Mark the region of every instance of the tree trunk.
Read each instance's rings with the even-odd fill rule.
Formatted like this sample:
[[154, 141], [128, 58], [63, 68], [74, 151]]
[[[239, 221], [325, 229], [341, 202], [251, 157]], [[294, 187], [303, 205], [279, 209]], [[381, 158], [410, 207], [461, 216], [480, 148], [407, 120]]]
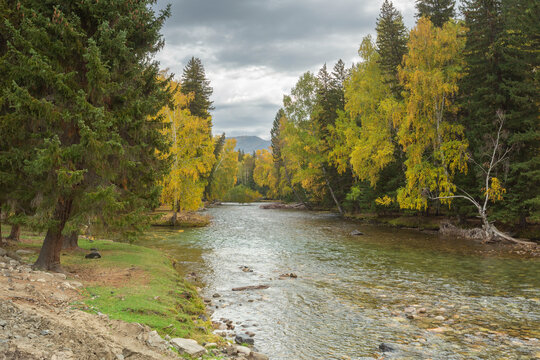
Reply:
[[306, 208], [310, 210], [312, 209], [310, 205], [299, 196], [293, 185], [289, 175], [284, 161], [282, 162], [285, 173], [285, 176], [289, 185], [298, 201], [302, 203]]
[[15, 241], [20, 241], [20, 232], [21, 232], [19, 224], [13, 224], [11, 228], [11, 231], [9, 237], [8, 235], [8, 239]]
[[58, 271], [61, 271], [60, 264], [60, 254], [63, 243], [62, 231], [71, 213], [72, 199], [59, 198], [57, 202], [56, 208], [52, 219], [55, 220], [55, 224], [48, 229], [38, 258], [33, 266], [34, 269]]
[[67, 236], [63, 236], [63, 244], [62, 249], [77, 249], [79, 248], [78, 243], [78, 237], [79, 235], [77, 231], [73, 231]]
[[2, 231], [2, 216], [1, 205], [2, 205], [0, 202], [0, 246], [4, 245], [3, 244]]
[[177, 212], [176, 209], [171, 217], [170, 222], [171, 222], [171, 226], [175, 226], [177, 222]]
[[328, 177], [327, 177], [325, 168], [323, 166], [323, 173], [325, 178], [326, 184], [335, 203], [337, 207], [340, 214], [343, 215], [343, 211], [338, 201], [330, 184]]

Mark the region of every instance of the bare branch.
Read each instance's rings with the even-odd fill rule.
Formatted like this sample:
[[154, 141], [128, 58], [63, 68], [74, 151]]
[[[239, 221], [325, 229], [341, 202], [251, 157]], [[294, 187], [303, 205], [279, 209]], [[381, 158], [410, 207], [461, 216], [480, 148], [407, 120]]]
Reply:
[[462, 198], [467, 200], [473, 204], [479, 209], [481, 209], [480, 205], [471, 197], [464, 195], [451, 195], [453, 196], [435, 197], [430, 197], [431, 200], [435, 200], [450, 199]]

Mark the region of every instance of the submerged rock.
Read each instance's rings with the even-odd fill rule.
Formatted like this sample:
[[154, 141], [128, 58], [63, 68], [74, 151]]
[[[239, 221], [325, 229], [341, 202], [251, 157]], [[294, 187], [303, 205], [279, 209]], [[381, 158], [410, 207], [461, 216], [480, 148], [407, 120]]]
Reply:
[[365, 235], [364, 233], [358, 230], [354, 230], [349, 234], [353, 236], [358, 236]]
[[381, 343], [379, 346], [379, 350], [384, 353], [385, 352], [390, 352], [395, 351], [395, 348], [389, 344], [385, 343]]

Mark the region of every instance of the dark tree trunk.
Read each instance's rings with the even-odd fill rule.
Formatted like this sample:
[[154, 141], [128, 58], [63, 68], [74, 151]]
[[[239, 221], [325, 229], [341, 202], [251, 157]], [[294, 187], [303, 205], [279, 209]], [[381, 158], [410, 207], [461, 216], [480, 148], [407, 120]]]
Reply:
[[2, 205], [0, 202], [0, 246], [4, 245], [3, 244], [2, 231], [2, 216], [1, 205]]
[[79, 235], [77, 231], [73, 231], [67, 236], [63, 236], [63, 244], [62, 249], [77, 249], [79, 248], [78, 243], [78, 235]]
[[56, 224], [48, 229], [38, 258], [33, 266], [34, 269], [61, 271], [60, 264], [60, 254], [63, 243], [62, 231], [66, 223], [70, 216], [72, 203], [71, 199], [60, 198], [57, 203], [53, 218], [55, 220]]
[[8, 239], [15, 241], [20, 241], [20, 232], [21, 232], [19, 224], [13, 224], [11, 228], [11, 231], [9, 237], [8, 235]]
[[339, 202], [336, 197], [332, 187], [331, 186], [329, 180], [327, 176], [326, 170], [323, 166], [322, 168], [323, 172], [325, 178], [326, 184], [330, 192], [331, 196], [335, 203], [340, 214], [343, 215], [343, 211], [341, 206]]

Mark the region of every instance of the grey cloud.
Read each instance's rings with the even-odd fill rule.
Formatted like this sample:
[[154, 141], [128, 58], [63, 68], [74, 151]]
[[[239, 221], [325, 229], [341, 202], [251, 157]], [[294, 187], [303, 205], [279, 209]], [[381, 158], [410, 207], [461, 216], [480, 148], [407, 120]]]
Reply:
[[[264, 88], [276, 91], [281, 88], [288, 89], [294, 85], [294, 80], [305, 71], [316, 71], [326, 61], [330, 67], [340, 58], [349, 66], [353, 60], [358, 61], [357, 50], [362, 38], [369, 33], [374, 33], [376, 19], [383, 0], [226, 0], [158, 0], [155, 9], [163, 9], [168, 2], [172, 2], [172, 14], [164, 26], [165, 48], [157, 58], [179, 76], [191, 55], [200, 57], [204, 64], [214, 89], [215, 110], [213, 114], [215, 133], [226, 131], [229, 136], [254, 134], [267, 137], [275, 114], [279, 107], [276, 101], [284, 94], [270, 95]], [[395, 0], [396, 7], [403, 9], [406, 25], [411, 26], [413, 21], [414, 0]], [[272, 75], [257, 79], [251, 74], [243, 75], [243, 70], [252, 67], [263, 67]], [[253, 96], [254, 91], [262, 91], [262, 96]], [[236, 101], [237, 97], [249, 99], [245, 101]]]

